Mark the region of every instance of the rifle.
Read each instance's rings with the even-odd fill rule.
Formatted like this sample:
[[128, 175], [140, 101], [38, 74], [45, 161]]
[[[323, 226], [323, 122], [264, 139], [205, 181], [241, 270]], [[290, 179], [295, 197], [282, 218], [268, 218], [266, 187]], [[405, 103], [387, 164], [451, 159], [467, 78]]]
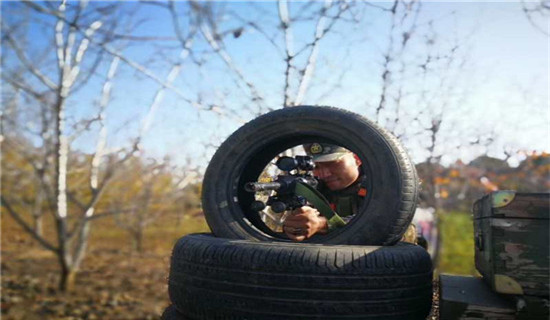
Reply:
[[270, 206], [274, 212], [279, 213], [298, 208], [307, 204], [307, 199], [303, 196], [296, 194], [296, 187], [298, 183], [310, 186], [316, 189], [318, 182], [311, 172], [314, 168], [314, 163], [311, 156], [302, 156], [290, 157], [284, 156], [277, 159], [276, 166], [284, 173], [277, 176], [275, 181], [266, 183], [258, 182], [252, 182], [246, 183], [244, 187], [246, 191], [250, 192], [273, 191], [277, 191], [276, 195], [271, 195], [265, 203], [258, 200], [252, 202], [250, 209], [254, 211], [260, 211], [264, 210], [266, 206]]
[[267, 206], [271, 206], [272, 212], [281, 213], [287, 210], [293, 210], [311, 203], [328, 221], [329, 230], [344, 226], [346, 223], [337, 213], [333, 211], [325, 197], [316, 189], [318, 182], [312, 173], [315, 166], [311, 156], [297, 156], [293, 158], [287, 156], [278, 158], [276, 165], [284, 174], [279, 175], [275, 181], [266, 183], [256, 182], [246, 183], [244, 187], [247, 192], [276, 191], [276, 195], [271, 195], [265, 203], [261, 201], [257, 200], [251, 203], [250, 209], [257, 212], [264, 210]]

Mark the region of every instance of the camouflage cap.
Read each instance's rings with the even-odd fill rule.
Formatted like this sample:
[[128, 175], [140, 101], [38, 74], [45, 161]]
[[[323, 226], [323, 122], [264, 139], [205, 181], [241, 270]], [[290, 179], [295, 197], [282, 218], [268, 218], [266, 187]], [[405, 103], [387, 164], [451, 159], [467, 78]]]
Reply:
[[330, 144], [320, 143], [312, 143], [310, 144], [304, 144], [303, 146], [305, 150], [307, 155], [312, 157], [314, 162], [324, 162], [335, 161], [340, 159], [351, 151], [340, 146]]

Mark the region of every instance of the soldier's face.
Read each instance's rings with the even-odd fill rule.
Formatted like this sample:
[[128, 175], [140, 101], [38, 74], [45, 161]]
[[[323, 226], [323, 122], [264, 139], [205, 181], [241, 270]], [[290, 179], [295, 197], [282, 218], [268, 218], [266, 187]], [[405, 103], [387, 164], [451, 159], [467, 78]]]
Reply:
[[351, 152], [338, 160], [326, 162], [316, 162], [315, 164], [314, 175], [325, 182], [326, 186], [331, 190], [335, 191], [344, 189], [354, 183], [358, 178], [360, 174], [359, 172], [360, 160], [355, 157]]

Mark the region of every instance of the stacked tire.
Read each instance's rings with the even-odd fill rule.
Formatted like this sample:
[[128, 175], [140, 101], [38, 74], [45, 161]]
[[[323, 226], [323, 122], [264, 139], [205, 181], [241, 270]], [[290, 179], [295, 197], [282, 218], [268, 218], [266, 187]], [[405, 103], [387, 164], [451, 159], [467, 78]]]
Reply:
[[[432, 289], [432, 266], [429, 254], [420, 246], [399, 242], [413, 216], [418, 195], [418, 183], [415, 169], [404, 150], [391, 134], [359, 115], [338, 109], [326, 107], [301, 106], [275, 111], [259, 117], [240, 128], [222, 144], [212, 159], [206, 172], [203, 184], [203, 206], [206, 218], [213, 234], [194, 234], [183, 237], [176, 243], [172, 255], [169, 282], [169, 293], [172, 304], [164, 313], [163, 319], [417, 319], [425, 319], [431, 309]], [[291, 147], [309, 142], [323, 142], [341, 145], [354, 152], [362, 161], [362, 170], [368, 178], [368, 194], [359, 212], [344, 228], [297, 243], [267, 228], [257, 214], [247, 209], [255, 196], [243, 191], [243, 184], [257, 179], [265, 165], [278, 154]]]

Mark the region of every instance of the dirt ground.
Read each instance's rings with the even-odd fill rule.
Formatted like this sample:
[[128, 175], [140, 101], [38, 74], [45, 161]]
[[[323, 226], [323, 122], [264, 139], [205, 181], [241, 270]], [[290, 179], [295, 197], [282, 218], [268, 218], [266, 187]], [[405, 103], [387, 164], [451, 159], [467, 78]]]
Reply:
[[[167, 289], [167, 281], [171, 248], [177, 239], [187, 233], [208, 231], [207, 226], [201, 217], [188, 217], [178, 223], [167, 221], [161, 221], [147, 229], [145, 241], [145, 250], [142, 254], [131, 253], [129, 238], [109, 220], [94, 222], [88, 253], [76, 280], [74, 292], [63, 293], [58, 290], [58, 264], [54, 254], [43, 249], [17, 226], [10, 217], [3, 215], [1, 222], [1, 319], [8, 320], [59, 319], [64, 320], [89, 319], [159, 319], [163, 311], [169, 304]], [[430, 320], [438, 319], [437, 293], [434, 306]]]
[[144, 243], [145, 249], [142, 254], [131, 253], [131, 245], [127, 235], [110, 221], [94, 221], [88, 252], [77, 278], [74, 292], [65, 293], [58, 291], [58, 263], [53, 253], [43, 249], [17, 226], [9, 216], [2, 215], [1, 254], [1, 318], [5, 320], [44, 319], [159, 319], [165, 307], [169, 305], [167, 290], [167, 282], [171, 249], [176, 240], [184, 234], [191, 232], [203, 232], [208, 230], [203, 219], [190, 217], [179, 223], [161, 221], [147, 229]]

